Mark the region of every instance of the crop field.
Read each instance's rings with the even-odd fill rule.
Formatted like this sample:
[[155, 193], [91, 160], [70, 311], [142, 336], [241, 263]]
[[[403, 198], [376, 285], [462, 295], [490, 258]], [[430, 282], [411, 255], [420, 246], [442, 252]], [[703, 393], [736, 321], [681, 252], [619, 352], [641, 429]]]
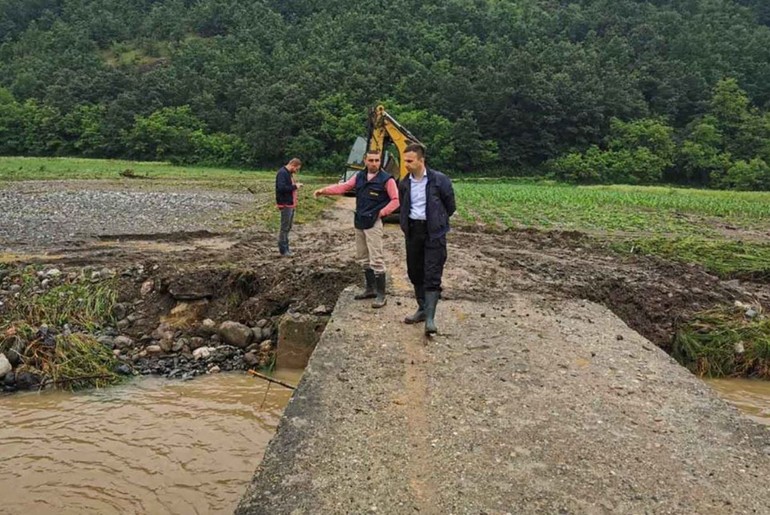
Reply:
[[678, 188], [630, 186], [605, 186], [581, 187], [542, 183], [494, 183], [486, 181], [457, 182], [456, 189], [459, 219], [463, 222], [501, 228], [529, 228], [583, 232], [598, 239], [615, 251], [659, 256], [681, 262], [700, 264], [711, 272], [724, 278], [770, 279], [770, 245], [766, 244], [770, 231], [770, 193], [699, 190]]

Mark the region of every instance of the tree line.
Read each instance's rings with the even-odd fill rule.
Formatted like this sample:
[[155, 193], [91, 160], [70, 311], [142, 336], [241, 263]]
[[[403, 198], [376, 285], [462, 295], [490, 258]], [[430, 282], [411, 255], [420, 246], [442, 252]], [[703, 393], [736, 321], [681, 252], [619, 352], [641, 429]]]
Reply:
[[330, 0], [5, 0], [0, 3], [0, 154], [109, 157], [251, 167], [275, 166], [290, 155], [299, 155], [312, 169], [341, 170], [354, 137], [364, 132], [367, 107], [381, 103], [428, 146], [430, 163], [451, 173], [546, 174], [576, 182], [686, 183], [701, 186], [770, 189], [770, 8], [761, 0], [400, 0], [355, 3]]

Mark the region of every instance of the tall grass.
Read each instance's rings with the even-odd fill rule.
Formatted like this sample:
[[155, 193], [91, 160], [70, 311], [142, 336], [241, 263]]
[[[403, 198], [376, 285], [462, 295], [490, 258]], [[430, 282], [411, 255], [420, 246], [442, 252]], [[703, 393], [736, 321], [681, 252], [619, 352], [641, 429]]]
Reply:
[[745, 317], [745, 308], [739, 307], [714, 309], [698, 314], [677, 331], [672, 348], [672, 355], [683, 365], [699, 376], [714, 377], [751, 377], [770, 379], [770, 320], [760, 315], [753, 319]]

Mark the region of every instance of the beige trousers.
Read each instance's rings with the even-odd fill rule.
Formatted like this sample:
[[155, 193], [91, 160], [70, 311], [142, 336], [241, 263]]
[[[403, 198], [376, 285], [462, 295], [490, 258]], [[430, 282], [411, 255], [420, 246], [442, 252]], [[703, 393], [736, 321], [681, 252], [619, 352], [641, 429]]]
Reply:
[[372, 228], [363, 230], [355, 229], [356, 237], [356, 258], [363, 268], [370, 268], [377, 274], [385, 273], [385, 268], [383, 250], [383, 225], [382, 221], [379, 217]]

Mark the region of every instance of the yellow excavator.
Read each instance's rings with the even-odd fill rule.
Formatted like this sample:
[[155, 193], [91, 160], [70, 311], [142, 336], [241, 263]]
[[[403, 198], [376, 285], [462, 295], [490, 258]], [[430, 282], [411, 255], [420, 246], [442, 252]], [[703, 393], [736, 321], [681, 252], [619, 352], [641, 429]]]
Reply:
[[411, 143], [421, 143], [415, 136], [388, 113], [382, 104], [370, 109], [368, 115], [368, 138], [358, 137], [352, 148], [347, 161], [347, 169], [340, 181], [345, 182], [359, 171], [365, 169], [364, 160], [366, 152], [372, 150], [381, 152], [382, 167], [395, 178], [397, 182], [408, 174], [402, 158], [406, 146]]

